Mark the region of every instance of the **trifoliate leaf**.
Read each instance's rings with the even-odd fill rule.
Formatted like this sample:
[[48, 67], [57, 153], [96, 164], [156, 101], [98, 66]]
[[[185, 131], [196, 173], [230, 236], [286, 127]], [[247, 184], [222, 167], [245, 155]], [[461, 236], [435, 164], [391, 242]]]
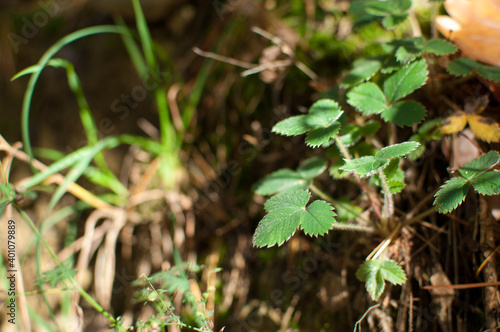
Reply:
[[374, 174], [378, 171], [385, 168], [389, 163], [389, 159], [384, 159], [376, 158], [373, 156], [364, 156], [366, 157], [355, 158], [357, 159], [345, 160], [345, 165], [339, 168], [342, 170], [358, 173], [357, 174], [362, 177], [366, 177], [370, 176]]
[[310, 197], [310, 192], [302, 190], [288, 191], [270, 198], [264, 205], [265, 209], [268, 213], [260, 222], [254, 235], [253, 244], [258, 247], [281, 245], [291, 237], [299, 226], [306, 234], [314, 236], [323, 235], [333, 228], [334, 218], [336, 214], [332, 211], [332, 207], [326, 201], [315, 201], [306, 208], [306, 205]]
[[426, 110], [424, 106], [417, 102], [410, 100], [406, 100], [397, 102], [391, 107], [383, 111], [381, 115], [384, 120], [388, 122], [393, 123], [401, 127], [406, 126], [411, 126], [422, 121], [426, 115]]
[[320, 157], [311, 157], [302, 162], [297, 169], [297, 172], [305, 179], [311, 179], [319, 175], [325, 171], [327, 166], [326, 160]]
[[335, 221], [334, 217], [336, 216], [331, 205], [325, 201], [321, 200], [316, 200], [309, 205], [306, 212], [302, 215], [300, 226], [304, 233], [310, 236], [315, 236], [322, 235], [326, 233], [334, 227], [332, 225]]
[[314, 103], [309, 110], [309, 115], [303, 115], [293, 116], [277, 123], [272, 130], [273, 132], [288, 136], [294, 136], [318, 129], [322, 129], [312, 134], [307, 143], [312, 146], [317, 146], [328, 142], [332, 136], [338, 132], [340, 125], [337, 121], [343, 112], [335, 101], [327, 99], [323, 99]]
[[380, 267], [383, 278], [393, 284], [397, 285], [401, 285], [406, 281], [406, 277], [404, 271], [401, 266], [398, 265], [395, 261], [391, 260], [385, 260], [381, 262], [381, 266]]
[[424, 51], [430, 53], [437, 55], [447, 55], [452, 54], [456, 52], [458, 48], [454, 45], [447, 41], [442, 39], [433, 39], [426, 42], [423, 48]]
[[280, 192], [288, 190], [305, 189], [309, 186], [310, 180], [306, 179], [299, 173], [295, 171], [288, 169], [281, 169], [274, 172], [259, 181], [255, 185], [255, 192], [260, 195], [271, 195]]
[[366, 288], [372, 299], [376, 301], [384, 291], [385, 287], [385, 280], [398, 285], [403, 284], [406, 280], [405, 274], [402, 268], [395, 262], [391, 260], [386, 260], [382, 262], [375, 260], [370, 260], [361, 264], [356, 273], [359, 280], [366, 282]]
[[368, 82], [359, 85], [350, 90], [347, 94], [347, 102], [365, 115], [377, 114], [381, 112], [387, 108], [387, 104], [385, 96], [381, 89], [374, 83]]
[[379, 58], [362, 58], [354, 61], [352, 65], [353, 69], [343, 78], [341, 86], [345, 88], [359, 83], [371, 78], [374, 75], [381, 69], [382, 63]]
[[421, 59], [412, 63], [406, 67], [399, 70], [388, 78], [384, 83], [384, 93], [389, 102], [392, 103], [408, 95], [423, 85], [424, 85], [428, 75], [427, 65], [425, 59]]
[[500, 154], [496, 151], [489, 151], [489, 152], [479, 157], [464, 165], [459, 169], [459, 173], [466, 178], [469, 179], [487, 171], [492, 167], [496, 165], [500, 160]]
[[300, 219], [305, 211], [305, 207], [310, 197], [310, 193], [307, 191], [288, 191], [274, 196], [267, 200], [264, 206], [266, 211], [268, 212], [260, 222], [253, 237], [253, 244], [258, 247], [281, 245], [293, 235], [300, 224]]
[[500, 194], [500, 172], [496, 171], [489, 171], [491, 172], [486, 172], [474, 177], [469, 180], [473, 187], [479, 194], [484, 195], [496, 195]]
[[433, 204], [436, 208], [438, 212], [443, 213], [448, 213], [452, 211], [458, 207], [463, 202], [465, 198], [469, 188], [469, 184], [466, 179], [458, 177], [457, 178], [453, 178], [447, 181], [441, 186], [439, 191], [435, 195], [435, 199]]
[[380, 270], [380, 261], [376, 260], [371, 260], [364, 263], [360, 265], [356, 274], [359, 280], [366, 282], [365, 286], [370, 296], [373, 300], [377, 300], [383, 292], [385, 288], [385, 283], [382, 274]]
[[376, 153], [375, 158], [379, 158], [390, 159], [398, 157], [403, 156], [415, 150], [420, 144], [417, 142], [411, 141], [407, 141], [409, 142], [405, 142], [388, 146], [383, 148]]

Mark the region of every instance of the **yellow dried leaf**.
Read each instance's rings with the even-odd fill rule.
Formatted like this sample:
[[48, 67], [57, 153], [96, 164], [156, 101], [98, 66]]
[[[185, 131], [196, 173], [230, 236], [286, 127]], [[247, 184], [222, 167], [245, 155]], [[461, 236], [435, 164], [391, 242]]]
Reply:
[[492, 119], [478, 115], [474, 114], [469, 114], [471, 115], [467, 115], [467, 120], [472, 131], [477, 138], [484, 141], [489, 142], [500, 142], [500, 125]]
[[456, 133], [464, 129], [467, 123], [467, 116], [465, 112], [461, 111], [458, 111], [446, 118], [442, 123], [441, 132], [444, 134], [451, 134]]

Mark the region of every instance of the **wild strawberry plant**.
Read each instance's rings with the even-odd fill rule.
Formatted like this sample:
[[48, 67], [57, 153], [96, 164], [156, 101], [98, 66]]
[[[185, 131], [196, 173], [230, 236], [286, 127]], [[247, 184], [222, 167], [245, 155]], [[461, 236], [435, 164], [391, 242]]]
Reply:
[[[366, 282], [366, 289], [373, 300], [377, 300], [383, 292], [386, 281], [399, 286], [406, 281], [404, 270], [385, 250], [393, 237], [402, 227], [401, 221], [394, 218], [395, 209], [393, 195], [404, 194], [405, 174], [402, 167], [405, 163], [406, 158], [417, 159], [423, 156], [428, 141], [441, 139], [447, 132], [440, 129], [442, 120], [437, 118], [425, 120], [428, 113], [425, 106], [414, 98], [414, 93], [430, 81], [430, 68], [436, 66], [438, 57], [452, 55], [458, 48], [444, 39], [426, 39], [422, 37], [394, 38], [382, 44], [380, 54], [354, 60], [352, 68], [342, 80], [339, 88], [344, 89], [345, 100], [322, 99], [315, 102], [305, 114], [292, 116], [277, 123], [271, 131], [286, 136], [305, 135], [305, 144], [312, 149], [323, 149], [323, 154], [306, 160], [296, 169], [280, 169], [270, 174], [255, 185], [255, 192], [261, 195], [272, 195], [263, 206], [267, 213], [260, 222], [254, 234], [253, 244], [258, 247], [280, 246], [290, 238], [298, 229], [310, 236], [324, 235], [333, 229], [371, 230], [385, 236], [387, 240], [358, 268], [357, 278]], [[436, 210], [441, 213], [449, 213], [463, 202], [470, 186], [483, 195], [500, 194], [500, 172], [490, 169], [499, 162], [499, 152], [491, 151], [458, 169], [459, 176], [446, 181], [436, 194], [434, 204]], [[406, 22], [412, 4], [411, 0], [390, 0], [386, 1], [353, 1], [350, 10], [356, 25], [378, 22], [387, 30], [401, 29], [402, 23]], [[364, 193], [373, 192], [374, 187], [380, 187], [382, 207], [369, 199], [373, 220], [363, 220], [361, 207], [331, 197], [316, 186], [314, 181], [328, 169], [333, 180], [351, 175]], [[463, 57], [450, 62], [447, 68], [449, 74], [461, 76], [475, 73], [487, 79], [500, 81], [499, 70]], [[394, 134], [387, 139], [392, 143], [381, 148], [373, 145], [370, 138], [384, 127], [390, 134], [397, 127], [414, 128], [410, 140], [394, 143]], [[354, 109], [355, 116], [347, 116], [345, 111], [350, 106]]]

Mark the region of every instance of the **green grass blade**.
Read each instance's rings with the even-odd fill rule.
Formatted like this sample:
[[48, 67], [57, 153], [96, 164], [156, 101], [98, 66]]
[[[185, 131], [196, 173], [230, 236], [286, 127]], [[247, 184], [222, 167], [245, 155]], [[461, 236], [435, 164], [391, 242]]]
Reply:
[[120, 137], [116, 137], [108, 137], [100, 141], [94, 146], [86, 146], [82, 148], [71, 153], [62, 159], [56, 162], [51, 165], [45, 170], [35, 175], [26, 182], [24, 187], [27, 189], [34, 186], [40, 183], [44, 180], [51, 175], [59, 172], [78, 163], [82, 159], [89, 155], [94, 155], [98, 152], [104, 149], [114, 148], [115, 147], [122, 143]]
[[[127, 34], [128, 30], [122, 27], [107, 25], [100, 26], [90, 27], [72, 33], [62, 38], [47, 50], [43, 55], [36, 66], [38, 70], [34, 71], [31, 76], [26, 89], [23, 102], [21, 118], [22, 134], [23, 141], [26, 152], [33, 159], [31, 143], [29, 132], [29, 116], [30, 108], [35, 86], [42, 71], [53, 56], [64, 46], [78, 39], [95, 34], [106, 33], [116, 33]], [[14, 76], [14, 79], [20, 76]]]
[[[138, 73], [141, 78], [145, 77], [148, 73], [148, 67], [145, 61], [141, 51], [134, 39], [132, 33], [126, 34], [122, 34], [121, 37], [131, 60]], [[116, 20], [117, 25], [121, 26], [126, 29], [128, 29], [123, 19]]]
[[[166, 94], [161, 84], [157, 86], [154, 93], [157, 106], [160, 126], [161, 141], [166, 151], [177, 156], [177, 151], [172, 151], [175, 145], [175, 130], [170, 117]], [[148, 67], [148, 72], [156, 75], [160, 75], [159, 68], [154, 52], [152, 40], [146, 20], [140, 4], [139, 0], [132, 0], [132, 2], [136, 18], [136, 24], [144, 54]]]
[[87, 155], [81, 157], [78, 163], [70, 170], [62, 184], [58, 187], [56, 191], [52, 196], [47, 208], [46, 215], [48, 215], [55, 206], [66, 192], [69, 185], [76, 182], [91, 162], [95, 155], [94, 152], [96, 151], [93, 149], [88, 151]]
[[182, 114], [182, 122], [185, 130], [187, 129], [195, 112], [200, 100], [210, 73], [213, 62], [212, 60], [206, 60], [203, 65], [196, 80], [195, 86], [191, 92], [188, 102]]

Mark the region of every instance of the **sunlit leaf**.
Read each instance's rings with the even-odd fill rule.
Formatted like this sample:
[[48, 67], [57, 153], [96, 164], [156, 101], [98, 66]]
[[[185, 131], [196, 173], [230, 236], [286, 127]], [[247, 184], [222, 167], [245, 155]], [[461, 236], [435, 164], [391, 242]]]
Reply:
[[316, 200], [307, 207], [307, 211], [303, 215], [301, 219], [301, 224], [300, 226], [304, 233], [311, 236], [315, 236], [322, 235], [328, 232], [333, 227], [332, 225], [335, 221], [334, 217], [336, 216], [331, 205], [325, 201], [320, 200]]
[[392, 103], [408, 95], [426, 83], [428, 74], [427, 65], [425, 59], [421, 59], [412, 63], [405, 67], [399, 70], [388, 78], [384, 83], [384, 87], [383, 89], [386, 97], [390, 103]]
[[376, 84], [371, 82], [367, 82], [359, 85], [350, 90], [347, 94], [347, 102], [361, 112], [366, 115], [377, 114], [381, 112], [387, 108], [387, 103], [385, 95], [382, 91]]
[[288, 191], [270, 198], [265, 204], [266, 215], [260, 222], [255, 232], [253, 240], [253, 244], [258, 247], [281, 245], [293, 235], [299, 226], [307, 234], [313, 236], [323, 235], [333, 228], [335, 214], [331, 205], [324, 201], [315, 201], [306, 207], [310, 197], [310, 192], [302, 190]]
[[411, 141], [407, 141], [409, 142], [405, 142], [388, 146], [383, 148], [376, 153], [375, 158], [381, 158], [390, 159], [398, 157], [403, 156], [415, 150], [420, 144], [417, 142]]
[[443, 213], [448, 213], [452, 211], [458, 207], [464, 201], [467, 194], [469, 188], [469, 184], [466, 179], [459, 177], [453, 178], [447, 181], [441, 186], [439, 191], [435, 195], [434, 204], [438, 212]]
[[433, 39], [426, 42], [423, 48], [424, 52], [432, 53], [436, 55], [447, 55], [452, 54], [456, 52], [458, 48], [454, 45], [447, 41], [442, 39]]
[[267, 200], [264, 206], [267, 213], [260, 222], [255, 232], [253, 240], [253, 244], [258, 247], [281, 245], [293, 235], [300, 224], [300, 220], [305, 211], [305, 207], [310, 197], [309, 191], [288, 191], [274, 196]]
[[388, 159], [375, 158], [374, 156], [364, 156], [366, 157], [355, 158], [357, 159], [345, 160], [345, 165], [339, 168], [342, 170], [358, 173], [357, 174], [362, 177], [366, 177], [370, 176], [374, 174], [378, 171], [385, 168], [389, 163]]
[[403, 284], [406, 280], [405, 274], [402, 268], [395, 262], [391, 260], [380, 261], [378, 260], [370, 260], [361, 264], [356, 273], [359, 280], [366, 282], [366, 288], [371, 298], [375, 301], [378, 299], [385, 289], [385, 280], [397, 285]]
[[463, 176], [468, 179], [483, 173], [487, 171], [494, 166], [500, 161], [500, 154], [496, 151], [489, 151], [489, 152], [475, 159], [470, 162], [465, 164], [459, 169], [459, 173]]
[[482, 195], [496, 195], [500, 194], [500, 172], [496, 171], [489, 171], [491, 172], [486, 172], [474, 177], [474, 178], [470, 179], [470, 183], [471, 183], [475, 191]]

